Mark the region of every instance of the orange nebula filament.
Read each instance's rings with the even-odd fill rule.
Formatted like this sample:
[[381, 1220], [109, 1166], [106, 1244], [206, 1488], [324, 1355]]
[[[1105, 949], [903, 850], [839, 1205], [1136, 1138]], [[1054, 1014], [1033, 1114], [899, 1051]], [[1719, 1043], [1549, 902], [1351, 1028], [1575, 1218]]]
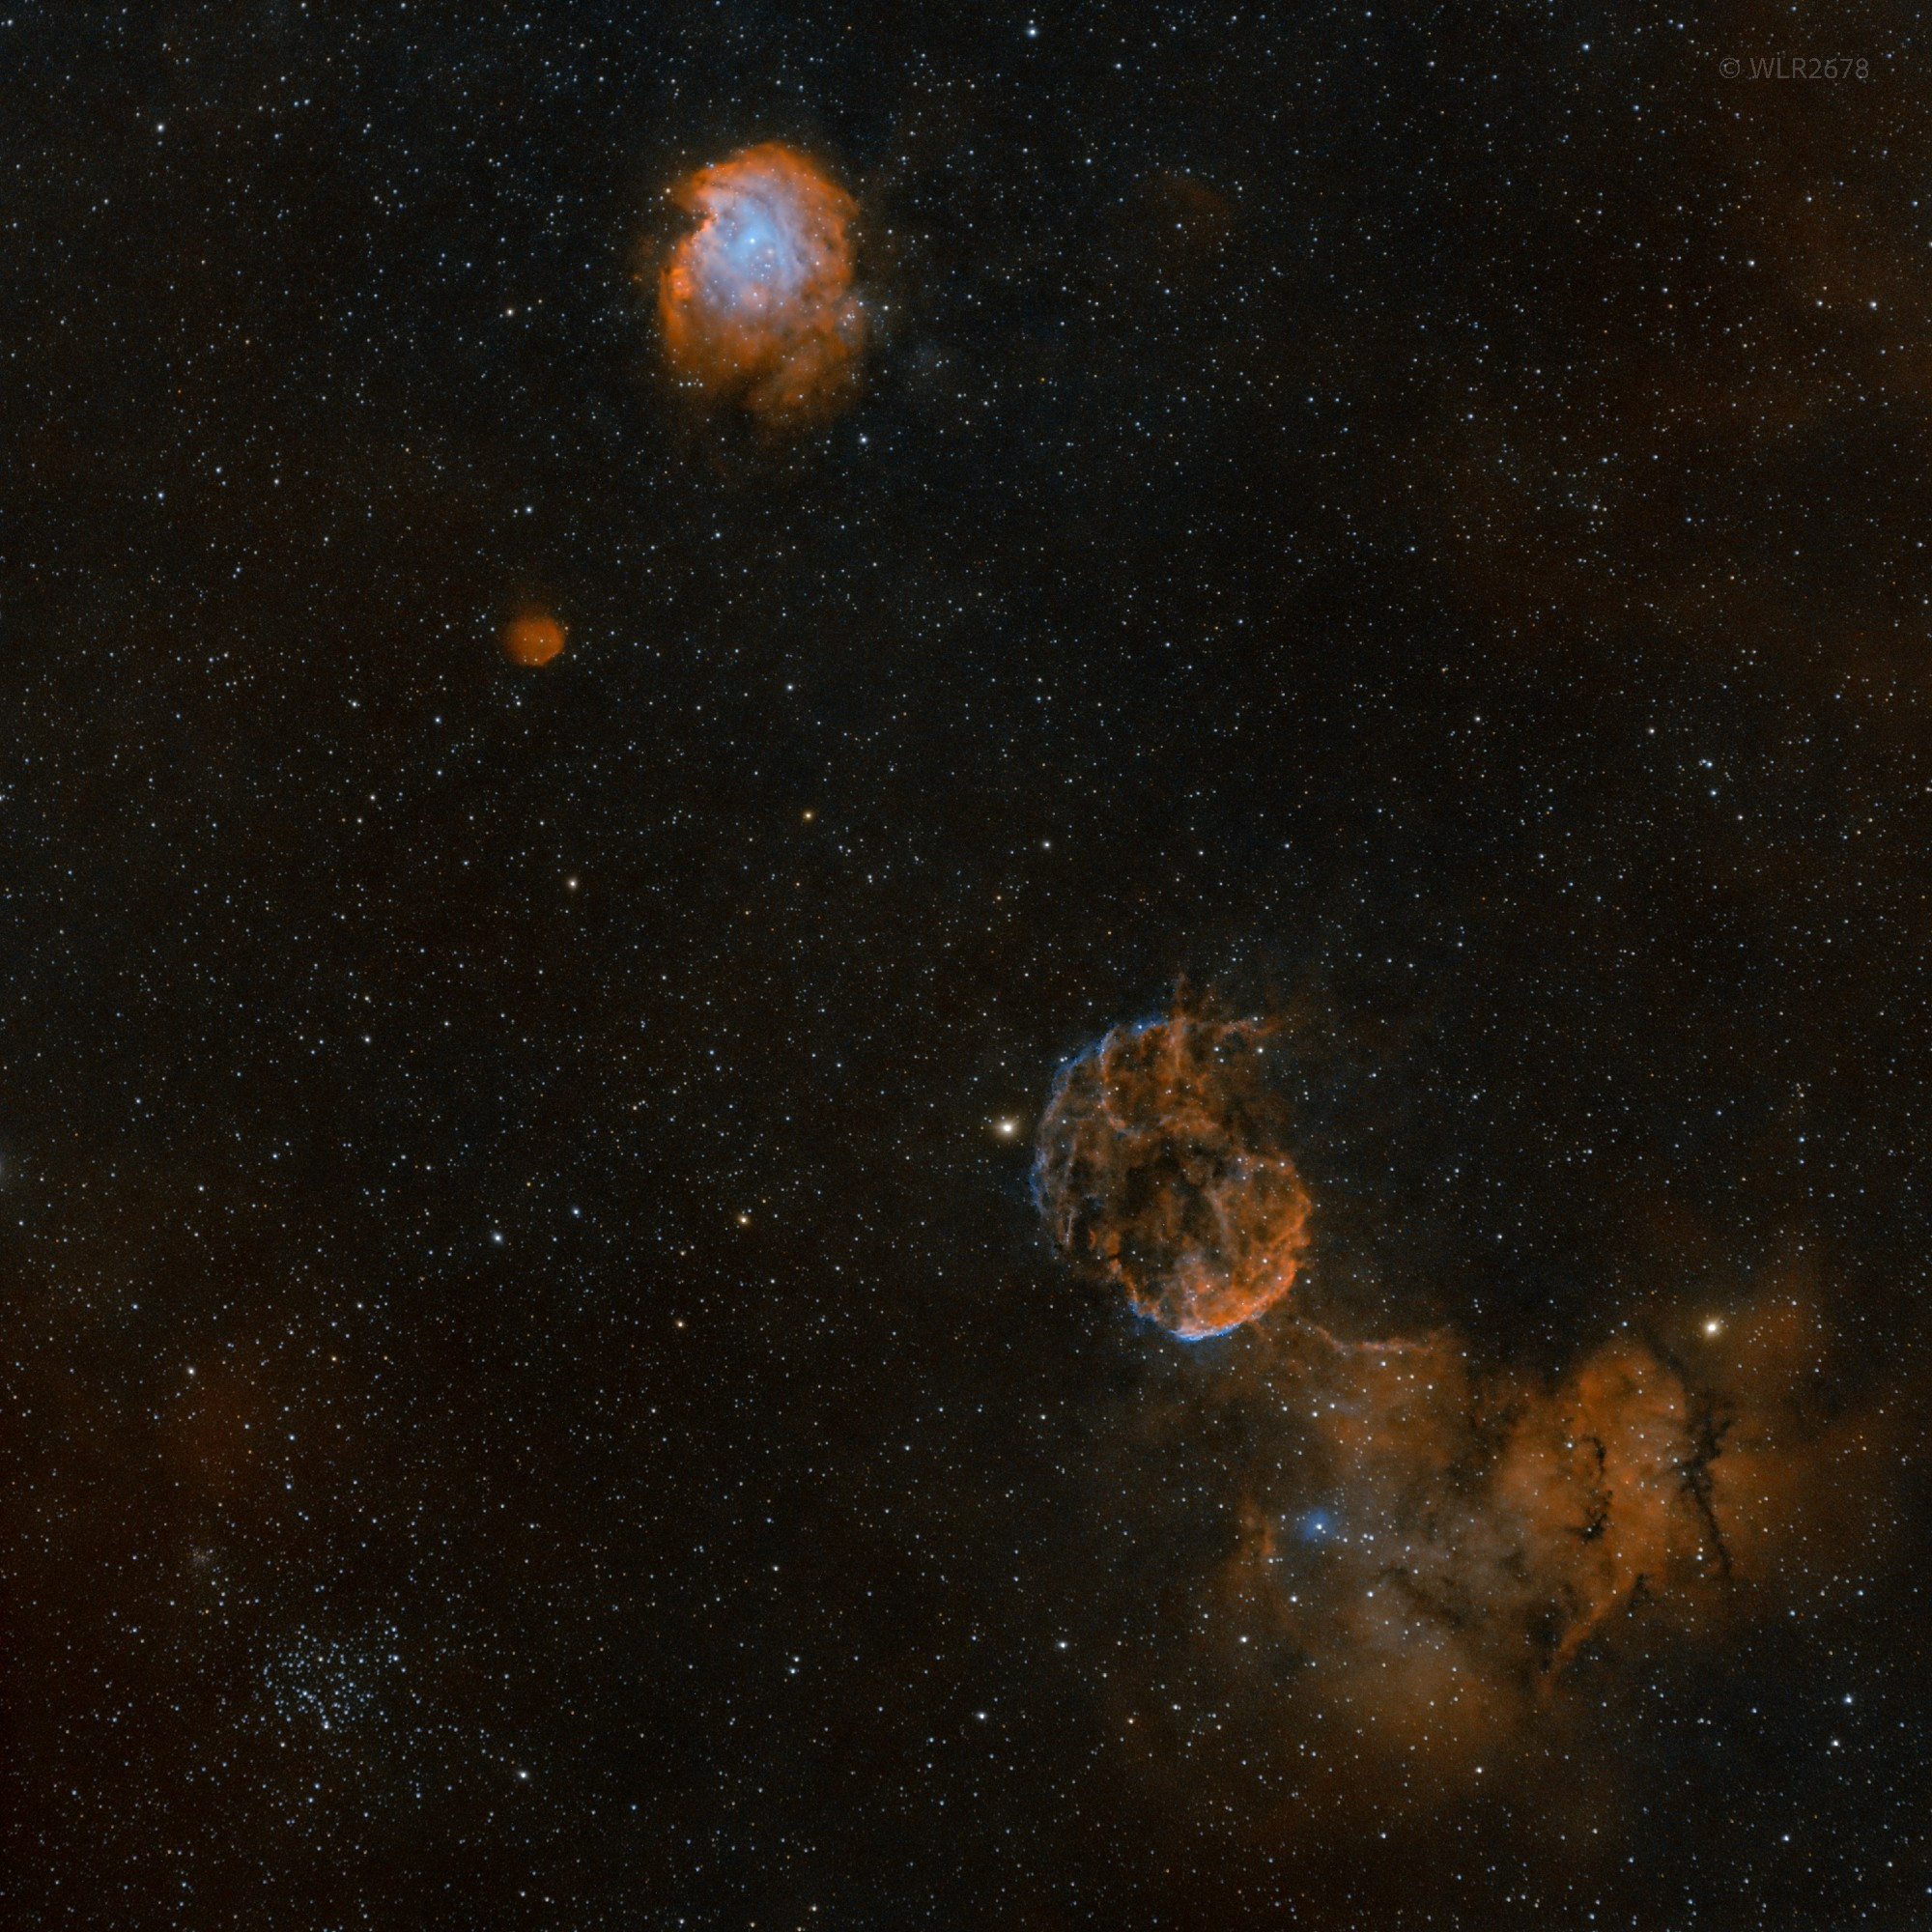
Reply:
[[843, 396], [866, 333], [866, 313], [854, 294], [853, 200], [804, 157], [779, 143], [765, 143], [690, 175], [671, 191], [676, 205], [698, 217], [698, 225], [676, 244], [659, 278], [659, 314], [668, 359], [678, 377], [704, 391], [736, 397], [767, 419], [796, 418], [824, 412]]
[[1284, 1145], [1285, 1122], [1258, 1064], [1265, 1023], [1203, 1019], [1179, 1011], [1165, 1020], [1115, 1030], [1062, 1070], [1040, 1126], [1034, 1177], [1035, 1197], [1061, 1249], [1119, 1282], [1135, 1311], [1187, 1341], [1217, 1335], [1254, 1320], [1289, 1294], [1304, 1246], [1311, 1203]]

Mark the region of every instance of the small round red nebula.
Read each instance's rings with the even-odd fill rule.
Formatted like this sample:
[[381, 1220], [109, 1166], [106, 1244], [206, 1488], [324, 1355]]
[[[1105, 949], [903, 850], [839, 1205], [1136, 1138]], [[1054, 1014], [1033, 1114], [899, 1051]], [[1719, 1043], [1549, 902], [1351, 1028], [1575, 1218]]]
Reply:
[[855, 202], [807, 158], [780, 143], [764, 143], [689, 176], [671, 191], [676, 205], [698, 217], [696, 227], [679, 241], [660, 275], [659, 313], [668, 359], [678, 377], [704, 391], [734, 396], [758, 414], [775, 419], [821, 414], [845, 395], [866, 332], [865, 311], [853, 292]]
[[562, 625], [548, 611], [528, 611], [512, 619], [504, 628], [503, 644], [506, 655], [515, 663], [526, 668], [538, 668], [550, 663], [563, 651], [566, 637]]

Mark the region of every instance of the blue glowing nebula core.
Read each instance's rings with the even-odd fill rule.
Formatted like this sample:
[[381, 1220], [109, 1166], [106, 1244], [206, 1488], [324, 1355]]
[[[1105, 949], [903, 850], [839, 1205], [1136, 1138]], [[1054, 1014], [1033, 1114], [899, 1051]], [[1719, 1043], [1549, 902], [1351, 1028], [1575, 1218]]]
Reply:
[[702, 391], [730, 393], [763, 415], [781, 417], [820, 412], [849, 392], [851, 374], [866, 336], [866, 313], [854, 293], [853, 201], [807, 159], [780, 144], [767, 142], [692, 176], [673, 192], [678, 205], [698, 217], [698, 224], [675, 248], [659, 282], [659, 311], [668, 356], [678, 377]]

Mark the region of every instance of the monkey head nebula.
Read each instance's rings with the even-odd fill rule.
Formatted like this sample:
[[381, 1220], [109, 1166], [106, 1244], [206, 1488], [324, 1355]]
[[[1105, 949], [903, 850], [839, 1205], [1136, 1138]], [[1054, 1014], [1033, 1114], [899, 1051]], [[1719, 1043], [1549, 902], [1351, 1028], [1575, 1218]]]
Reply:
[[1269, 1022], [1198, 1016], [1179, 1008], [1167, 1018], [1114, 1030], [1061, 1069], [1039, 1128], [1033, 1179], [1034, 1196], [1061, 1251], [1122, 1286], [1133, 1310], [1187, 1341], [1217, 1335], [1254, 1320], [1290, 1293], [1304, 1247], [1311, 1204], [1287, 1147], [1285, 1108], [1267, 1082], [1264, 1061]]
[[735, 398], [767, 420], [794, 419], [823, 413], [842, 397], [866, 334], [866, 313], [854, 294], [853, 200], [808, 159], [781, 143], [763, 143], [692, 174], [672, 188], [672, 200], [698, 222], [674, 247], [659, 277], [658, 307], [667, 357], [677, 377], [704, 392]]

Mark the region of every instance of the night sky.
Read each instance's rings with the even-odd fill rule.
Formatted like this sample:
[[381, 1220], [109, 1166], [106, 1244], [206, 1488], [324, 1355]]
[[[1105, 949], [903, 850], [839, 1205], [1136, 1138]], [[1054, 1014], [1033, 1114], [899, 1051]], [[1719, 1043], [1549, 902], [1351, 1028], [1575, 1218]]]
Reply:
[[[0, 14], [0, 1921], [23, 1927], [554, 1928], [1902, 1928], [1932, 1924], [1932, 1505], [1921, 1449], [1932, 1371], [1932, 68], [1918, 9], [1194, 5], [443, 4], [443, 0], [12, 1]], [[680, 355], [665, 290], [718, 166], [766, 154], [746, 272], [800, 171], [843, 305], [762, 372], [713, 334]], [[1300, 1248], [1248, 1255], [1280, 1298], [1224, 1333], [1183, 1340], [1142, 1305], [1198, 1236], [1203, 1185], [1249, 1211], [1264, 1171]], [[1098, 1099], [1105, 1040], [1196, 1051], [1184, 1149], [1173, 1083], [1146, 1087], [1149, 1166], [1119, 1172]]]

